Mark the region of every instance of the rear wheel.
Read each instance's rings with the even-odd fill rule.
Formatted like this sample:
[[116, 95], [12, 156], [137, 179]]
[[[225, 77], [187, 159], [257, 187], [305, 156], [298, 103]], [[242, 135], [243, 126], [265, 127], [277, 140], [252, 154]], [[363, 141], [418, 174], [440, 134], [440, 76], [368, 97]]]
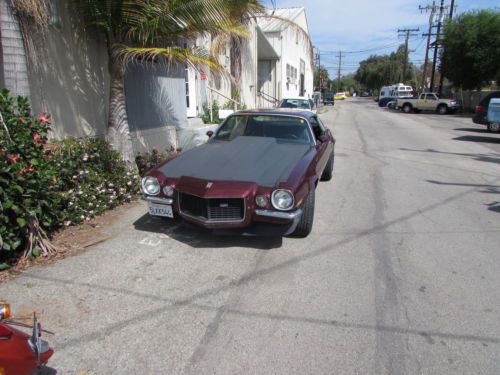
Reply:
[[298, 224], [293, 234], [294, 236], [299, 237], [305, 237], [309, 235], [312, 229], [313, 221], [314, 217], [315, 203], [315, 190], [311, 190], [308, 195], [302, 207], [302, 215]]
[[333, 172], [334, 160], [334, 151], [332, 151], [324, 170], [321, 176], [321, 181], [327, 181], [331, 180]]
[[447, 114], [448, 112], [448, 107], [445, 105], [440, 105], [437, 109], [438, 114], [443, 115]]
[[488, 122], [487, 128], [489, 132], [500, 132], [500, 123], [498, 123], [490, 122], [489, 124]]
[[408, 103], [407, 103], [403, 105], [402, 109], [404, 113], [411, 113], [413, 109], [412, 105]]

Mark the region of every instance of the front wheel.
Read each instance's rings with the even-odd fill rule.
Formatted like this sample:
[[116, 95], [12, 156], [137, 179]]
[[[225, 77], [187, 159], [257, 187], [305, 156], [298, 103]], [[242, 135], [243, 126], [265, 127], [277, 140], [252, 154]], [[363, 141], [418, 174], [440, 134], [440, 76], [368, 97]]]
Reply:
[[327, 181], [331, 180], [333, 172], [334, 160], [334, 152], [333, 150], [328, 160], [323, 172], [321, 176], [321, 181]]
[[307, 237], [310, 233], [312, 229], [314, 216], [315, 204], [315, 190], [311, 190], [308, 195], [302, 207], [303, 212], [298, 224], [294, 232], [293, 231], [293, 236], [300, 237]]
[[489, 132], [500, 132], [500, 123], [498, 123], [490, 122], [489, 124], [488, 122], [487, 128]]
[[413, 109], [411, 105], [409, 104], [404, 104], [402, 108], [403, 112], [409, 114], [407, 113], [411, 113]]
[[447, 114], [448, 112], [448, 107], [446, 105], [442, 105], [440, 106], [439, 106], [437, 110], [438, 114], [443, 115]]

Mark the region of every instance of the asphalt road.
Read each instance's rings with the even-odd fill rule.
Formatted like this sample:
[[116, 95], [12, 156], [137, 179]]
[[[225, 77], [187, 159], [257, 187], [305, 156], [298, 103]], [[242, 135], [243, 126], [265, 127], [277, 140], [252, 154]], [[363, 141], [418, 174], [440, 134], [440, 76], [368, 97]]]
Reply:
[[337, 137], [334, 179], [318, 186], [314, 230], [307, 239], [293, 239], [213, 237], [203, 232], [149, 218], [142, 203], [132, 208], [109, 231], [113, 238], [83, 253], [48, 266], [34, 267], [18, 278], [0, 285], [0, 296], [24, 310], [37, 306], [42, 310], [44, 327], [57, 333], [49, 338], [56, 351], [50, 365], [60, 374], [466, 374], [500, 374], [500, 134], [490, 135], [466, 118], [428, 114], [410, 115], [379, 109], [373, 101], [352, 98], [329, 109], [322, 117]]

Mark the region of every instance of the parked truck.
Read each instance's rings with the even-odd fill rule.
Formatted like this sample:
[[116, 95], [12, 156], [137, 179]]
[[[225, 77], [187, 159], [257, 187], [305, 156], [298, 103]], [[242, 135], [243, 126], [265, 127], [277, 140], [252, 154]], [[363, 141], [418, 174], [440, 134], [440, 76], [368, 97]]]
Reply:
[[453, 99], [441, 99], [434, 93], [423, 93], [417, 98], [402, 98], [397, 100], [397, 108], [401, 110], [406, 113], [414, 112], [427, 111], [434, 111], [438, 113], [443, 115], [448, 113], [452, 113], [458, 109], [459, 105], [457, 101]]

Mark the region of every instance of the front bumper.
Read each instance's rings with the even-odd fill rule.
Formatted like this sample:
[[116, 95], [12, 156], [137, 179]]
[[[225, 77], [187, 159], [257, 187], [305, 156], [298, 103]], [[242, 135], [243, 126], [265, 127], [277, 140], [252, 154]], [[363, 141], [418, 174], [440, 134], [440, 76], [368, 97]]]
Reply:
[[141, 200], [156, 204], [173, 206], [176, 215], [188, 223], [211, 230], [216, 234], [239, 235], [276, 236], [281, 236], [291, 234], [296, 228], [302, 215], [302, 209], [297, 209], [293, 211], [279, 211], [251, 208], [246, 207], [243, 219], [239, 221], [234, 221], [222, 222], [218, 221], [202, 220], [186, 214], [181, 211], [177, 201], [171, 198], [157, 197], [143, 195]]

